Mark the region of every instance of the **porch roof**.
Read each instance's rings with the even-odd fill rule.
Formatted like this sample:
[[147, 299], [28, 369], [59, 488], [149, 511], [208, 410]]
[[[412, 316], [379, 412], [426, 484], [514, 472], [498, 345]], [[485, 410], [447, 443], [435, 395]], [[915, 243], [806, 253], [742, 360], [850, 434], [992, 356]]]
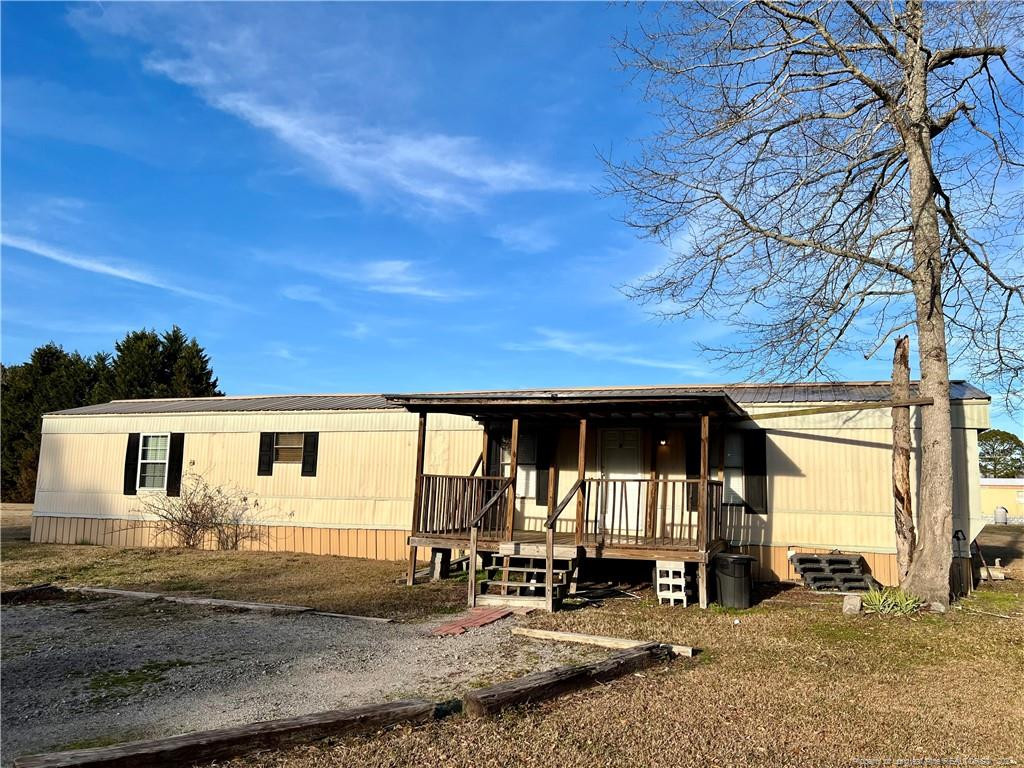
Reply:
[[510, 417], [543, 418], [692, 418], [704, 414], [735, 417], [743, 417], [747, 413], [722, 389], [695, 387], [636, 387], [601, 389], [556, 389], [404, 394], [384, 395], [386, 400], [414, 412], [435, 412], [468, 415], [478, 419]]

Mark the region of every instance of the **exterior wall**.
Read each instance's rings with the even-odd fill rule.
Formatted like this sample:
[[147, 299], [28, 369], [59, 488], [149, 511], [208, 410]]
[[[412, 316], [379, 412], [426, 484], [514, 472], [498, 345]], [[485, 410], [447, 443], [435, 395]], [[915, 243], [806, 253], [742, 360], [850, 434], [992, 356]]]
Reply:
[[[797, 578], [787, 563], [789, 551], [826, 552], [836, 549], [863, 554], [875, 577], [884, 583], [895, 583], [895, 536], [891, 490], [891, 411], [882, 409], [757, 420], [757, 413], [782, 410], [778, 404], [747, 407], [757, 427], [767, 431], [768, 515], [753, 515], [737, 510], [726, 515], [725, 534], [733, 548], [745, 550], [759, 557], [761, 578]], [[954, 542], [954, 557], [969, 558], [969, 546], [984, 525], [978, 478], [978, 430], [988, 427], [987, 403], [979, 401], [953, 405], [954, 440], [954, 529], [963, 535]], [[912, 484], [918, 484], [919, 415], [917, 408], [912, 409]]]
[[1005, 479], [999, 478], [981, 478], [979, 492], [982, 517], [987, 522], [993, 522], [995, 508], [1002, 506], [1007, 510], [1010, 524], [1024, 525], [1024, 478]]
[[[344, 533], [327, 550], [372, 551], [372, 557], [404, 557], [414, 486], [417, 416], [401, 410], [371, 412], [190, 414], [178, 415], [45, 417], [34, 513], [33, 540], [74, 543], [79, 537], [67, 527], [75, 520], [118, 521], [95, 533], [104, 542], [141, 544], [142, 531], [122, 523], [141, 520], [139, 496], [123, 495], [123, 469], [127, 435], [132, 432], [185, 432], [183, 470], [202, 474], [212, 484], [233, 487], [258, 495], [262, 510], [257, 521], [266, 526], [268, 547], [324, 552], [316, 533], [294, 533], [308, 529], [373, 532], [374, 545], [351, 543]], [[426, 471], [468, 473], [480, 452], [482, 441], [480, 429], [470, 418], [439, 415], [428, 418]], [[320, 434], [316, 477], [301, 477], [299, 464], [275, 464], [272, 477], [257, 476], [259, 433], [263, 431], [316, 431]], [[393, 551], [392, 540], [401, 541], [402, 552]]]

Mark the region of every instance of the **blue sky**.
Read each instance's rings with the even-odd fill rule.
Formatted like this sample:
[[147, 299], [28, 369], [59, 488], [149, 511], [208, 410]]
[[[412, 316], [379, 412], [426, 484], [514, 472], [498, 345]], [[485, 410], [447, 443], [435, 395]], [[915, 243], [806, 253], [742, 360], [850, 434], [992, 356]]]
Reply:
[[[617, 287], [655, 268], [667, 258], [661, 245], [638, 240], [621, 222], [622, 202], [596, 193], [603, 180], [599, 151], [627, 152], [656, 125], [616, 62], [611, 40], [637, 19], [635, 9], [601, 3], [529, 5], [411, 4], [3, 4], [2, 358], [17, 363], [49, 339], [86, 353], [106, 349], [129, 328], [181, 326], [205, 345], [227, 393], [386, 391], [531, 386], [730, 381], [744, 376], [703, 361], [695, 346], [729, 333], [721, 322], [661, 323], [623, 297]], [[877, 360], [837, 359], [839, 374], [855, 380], [888, 377], [887, 353]]]

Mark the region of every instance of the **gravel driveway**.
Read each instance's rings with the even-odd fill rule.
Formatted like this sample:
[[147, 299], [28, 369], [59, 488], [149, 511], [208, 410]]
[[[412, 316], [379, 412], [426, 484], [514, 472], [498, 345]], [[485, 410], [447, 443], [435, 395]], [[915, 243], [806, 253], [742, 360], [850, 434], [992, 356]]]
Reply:
[[602, 655], [598, 649], [530, 642], [510, 635], [514, 617], [455, 637], [434, 637], [428, 632], [443, 620], [418, 624], [374, 623], [305, 614], [271, 614], [121, 598], [68, 597], [58, 601], [4, 606], [2, 626], [2, 762], [8, 766], [17, 755], [56, 749], [85, 747], [270, 719], [417, 695], [438, 700], [459, 696], [468, 687]]

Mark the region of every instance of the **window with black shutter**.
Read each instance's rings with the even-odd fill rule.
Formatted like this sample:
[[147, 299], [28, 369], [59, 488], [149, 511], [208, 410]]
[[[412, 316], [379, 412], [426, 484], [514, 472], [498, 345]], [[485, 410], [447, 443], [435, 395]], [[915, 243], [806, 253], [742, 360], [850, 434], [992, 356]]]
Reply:
[[260, 434], [260, 440], [257, 475], [268, 476], [273, 474], [274, 464], [301, 464], [301, 476], [316, 476], [318, 455], [318, 432], [269, 432]]

